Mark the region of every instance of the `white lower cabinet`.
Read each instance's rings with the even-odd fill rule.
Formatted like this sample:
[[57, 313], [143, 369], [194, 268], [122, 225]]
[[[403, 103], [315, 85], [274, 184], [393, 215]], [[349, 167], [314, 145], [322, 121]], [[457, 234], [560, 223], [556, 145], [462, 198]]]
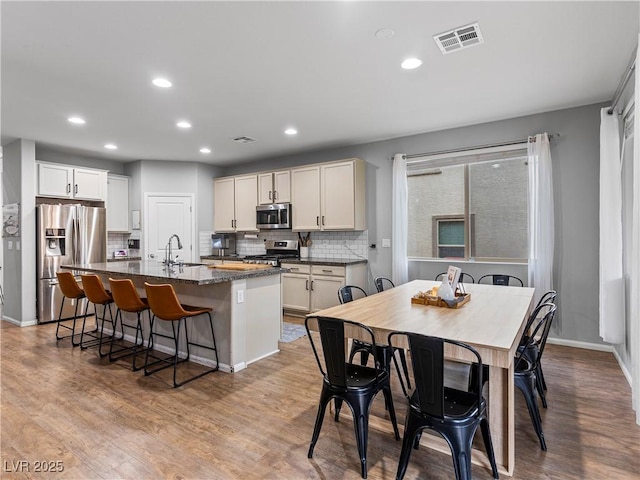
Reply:
[[338, 289], [347, 284], [356, 285], [366, 289], [366, 264], [360, 264], [341, 266], [298, 264], [289, 264], [283, 263], [281, 267], [291, 269], [290, 273], [282, 273], [283, 309], [297, 313], [308, 313], [328, 308], [339, 304]]

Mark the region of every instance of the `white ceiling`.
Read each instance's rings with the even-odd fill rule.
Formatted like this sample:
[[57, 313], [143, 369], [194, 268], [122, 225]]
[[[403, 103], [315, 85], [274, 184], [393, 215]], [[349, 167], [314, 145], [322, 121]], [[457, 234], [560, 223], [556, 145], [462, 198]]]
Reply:
[[[143, 159], [198, 161], [223, 165], [287, 154], [374, 141], [594, 103], [611, 99], [637, 42], [640, 20], [638, 2], [210, 2], [1, 2], [2, 23], [2, 144], [17, 138], [36, 140], [37, 144], [64, 151], [124, 161]], [[432, 39], [433, 34], [478, 21], [486, 43], [443, 56]], [[398, 65], [409, 56], [418, 56], [425, 62], [418, 70], [404, 71]], [[155, 76], [167, 76], [175, 87], [161, 90], [150, 84]], [[72, 125], [65, 120], [73, 113], [87, 118], [85, 126]], [[374, 33], [384, 27], [395, 31], [393, 38], [377, 38]], [[179, 119], [188, 119], [194, 127], [185, 132], [174, 126]], [[231, 141], [236, 136], [251, 136], [256, 142], [242, 145]], [[295, 126], [300, 134], [292, 137], [282, 133], [287, 126]], [[115, 153], [102, 148], [108, 141], [119, 145]], [[205, 144], [213, 150], [208, 156], [198, 152]]]

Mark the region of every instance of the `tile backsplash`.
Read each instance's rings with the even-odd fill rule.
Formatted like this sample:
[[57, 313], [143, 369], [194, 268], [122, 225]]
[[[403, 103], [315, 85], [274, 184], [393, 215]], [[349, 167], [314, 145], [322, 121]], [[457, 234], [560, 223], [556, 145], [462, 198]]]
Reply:
[[[368, 231], [358, 232], [311, 232], [312, 245], [310, 247], [310, 256], [316, 258], [335, 258], [344, 259], [363, 258], [368, 259]], [[266, 239], [284, 240], [298, 240], [297, 232], [287, 231], [265, 231], [255, 234], [236, 234], [237, 254], [242, 255], [257, 255], [266, 253], [264, 243]]]
[[128, 257], [136, 257], [140, 256], [140, 250], [131, 248], [129, 246], [129, 239], [140, 239], [140, 231], [134, 231], [130, 233], [120, 233], [108, 232], [107, 241], [107, 259], [114, 258], [114, 252], [121, 250], [128, 250]]

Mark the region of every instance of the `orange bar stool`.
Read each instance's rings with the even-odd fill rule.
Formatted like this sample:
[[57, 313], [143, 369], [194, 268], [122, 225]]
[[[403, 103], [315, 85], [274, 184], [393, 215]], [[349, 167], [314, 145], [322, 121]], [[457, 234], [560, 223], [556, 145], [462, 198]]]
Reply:
[[[151, 315], [149, 305], [146, 298], [141, 298], [138, 294], [135, 286], [131, 279], [117, 279], [109, 278], [109, 284], [115, 303], [118, 308], [114, 324], [114, 334], [111, 339], [108, 355], [111, 362], [125, 357], [132, 356], [132, 370], [135, 371], [142, 369], [142, 365], [136, 365], [136, 359], [138, 353], [142, 353], [144, 341], [141, 318], [141, 314], [147, 310], [149, 318], [151, 322]], [[132, 346], [121, 345], [117, 350], [114, 350], [114, 342], [117, 340], [124, 340], [124, 327], [135, 329], [135, 339]], [[136, 313], [137, 320], [135, 325], [127, 324], [124, 321], [122, 312]], [[116, 339], [115, 334], [119, 319], [120, 325], [121, 337]]]
[[[110, 292], [106, 291], [98, 275], [92, 274], [83, 274], [81, 277], [82, 283], [87, 300], [80, 339], [80, 346], [82, 350], [90, 347], [101, 346], [103, 338], [104, 326], [107, 308], [109, 311], [110, 320], [112, 327], [114, 323], [111, 306], [114, 301]], [[94, 304], [96, 326], [96, 330], [89, 332], [84, 331], [88, 312], [89, 302]], [[98, 317], [98, 305], [103, 306], [101, 319]], [[99, 329], [98, 327], [98, 321], [102, 321]], [[91, 338], [85, 341], [85, 335]]]
[[[61, 340], [67, 338], [71, 338], [71, 342], [74, 347], [81, 344], [77, 343], [74, 338], [78, 335], [75, 331], [78, 314], [78, 308], [81, 300], [86, 298], [85, 292], [78, 284], [73, 275], [70, 271], [62, 271], [56, 273], [58, 280], [58, 285], [63, 295], [60, 311], [57, 323], [56, 334], [56, 339]], [[66, 299], [70, 299], [73, 303], [75, 299], [75, 307], [72, 326], [69, 326], [62, 323], [62, 317], [64, 305]], [[72, 331], [69, 335], [60, 336], [60, 330], [61, 326], [64, 329]]]
[[[174, 388], [218, 370], [219, 363], [211, 312], [212, 308], [198, 307], [180, 304], [172, 284], [151, 285], [145, 282], [145, 287], [148, 301], [153, 315], [151, 320], [149, 342], [145, 359], [144, 372], [146, 376], [166, 368], [173, 366], [173, 380]], [[178, 364], [188, 361], [190, 357], [190, 345], [213, 351], [215, 355], [216, 366], [178, 383], [176, 373]], [[203, 345], [189, 341], [187, 323], [185, 319], [205, 314], [208, 316], [212, 337], [213, 346]], [[154, 335], [174, 340], [175, 350], [174, 355], [167, 358], [155, 357], [149, 354], [153, 347]], [[154, 325], [156, 317], [171, 323], [173, 337], [158, 332], [154, 332]], [[180, 359], [179, 352], [180, 329], [184, 322], [184, 326], [186, 345], [186, 357]], [[147, 368], [158, 364], [165, 364], [153, 370]], [[149, 364], [150, 356], [156, 360]]]

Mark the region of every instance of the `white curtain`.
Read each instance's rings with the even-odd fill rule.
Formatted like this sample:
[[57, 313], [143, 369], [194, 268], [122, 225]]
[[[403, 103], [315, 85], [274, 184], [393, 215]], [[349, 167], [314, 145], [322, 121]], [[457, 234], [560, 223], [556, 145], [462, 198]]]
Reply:
[[549, 138], [546, 132], [530, 138], [527, 146], [529, 177], [529, 199], [528, 212], [529, 232], [528, 285], [535, 288], [535, 303], [545, 293], [553, 289], [554, 226], [554, 212], [552, 170]]
[[600, 224], [599, 265], [599, 334], [605, 342], [616, 344], [623, 343], [625, 338], [625, 313], [624, 284], [622, 254], [622, 193], [619, 120], [617, 114], [608, 115], [607, 108], [602, 108], [601, 113], [600, 142], [600, 197], [599, 220]]
[[392, 279], [395, 285], [399, 285], [408, 282], [408, 258], [407, 253], [408, 219], [407, 182], [407, 161], [403, 154], [395, 154], [393, 161], [392, 215]]
[[[634, 124], [633, 184], [632, 227], [632, 254], [630, 270], [631, 274], [631, 288], [632, 296], [630, 300], [630, 317], [632, 321], [631, 356], [633, 364], [633, 378], [632, 387], [633, 405], [636, 411], [636, 423], [640, 426], [640, 121], [635, 117]], [[640, 76], [636, 67], [635, 78], [635, 106], [640, 108]], [[640, 49], [636, 50], [636, 66], [640, 64]], [[640, 45], [640, 33], [637, 39]]]

